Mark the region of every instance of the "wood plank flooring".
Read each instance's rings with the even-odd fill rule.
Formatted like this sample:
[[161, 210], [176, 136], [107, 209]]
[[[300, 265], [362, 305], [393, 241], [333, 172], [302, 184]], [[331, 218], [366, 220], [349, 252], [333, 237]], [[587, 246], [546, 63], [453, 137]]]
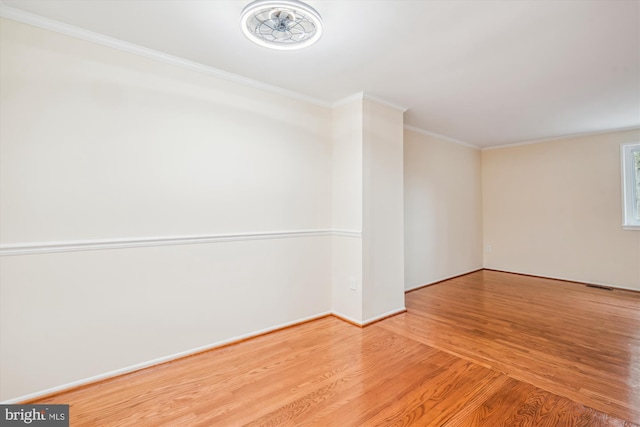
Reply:
[[583, 285], [484, 270], [406, 294], [407, 312], [361, 329], [330, 316], [312, 322], [47, 398], [33, 403], [70, 403], [71, 426], [488, 426], [638, 426], [640, 422], [640, 293], [591, 289]]

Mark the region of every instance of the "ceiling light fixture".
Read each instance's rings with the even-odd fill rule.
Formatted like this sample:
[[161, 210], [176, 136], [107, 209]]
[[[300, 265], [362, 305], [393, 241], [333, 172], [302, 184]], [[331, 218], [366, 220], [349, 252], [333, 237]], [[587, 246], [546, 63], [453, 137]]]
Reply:
[[298, 49], [312, 45], [319, 39], [322, 33], [322, 21], [318, 12], [310, 6], [298, 0], [256, 0], [245, 7], [241, 14], [241, 27], [243, 32], [251, 41], [268, 48], [283, 50], [289, 50]]

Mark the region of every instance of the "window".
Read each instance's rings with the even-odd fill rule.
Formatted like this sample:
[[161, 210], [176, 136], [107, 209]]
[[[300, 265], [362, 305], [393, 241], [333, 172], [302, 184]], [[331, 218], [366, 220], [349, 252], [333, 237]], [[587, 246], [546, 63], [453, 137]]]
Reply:
[[622, 145], [622, 169], [623, 191], [623, 228], [630, 229], [640, 230], [640, 142], [634, 144]]

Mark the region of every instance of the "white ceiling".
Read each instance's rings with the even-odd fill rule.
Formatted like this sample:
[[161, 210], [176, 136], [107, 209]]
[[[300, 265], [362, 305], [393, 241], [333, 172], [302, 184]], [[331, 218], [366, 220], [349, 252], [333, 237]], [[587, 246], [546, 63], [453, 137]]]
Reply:
[[338, 0], [307, 1], [322, 14], [326, 29], [319, 43], [302, 51], [272, 51], [253, 44], [241, 34], [238, 15], [249, 0], [40, 0], [4, 0], [3, 9], [15, 8], [292, 91], [330, 104], [359, 92], [406, 107], [405, 124], [480, 147], [484, 147], [584, 133], [640, 127], [640, 0], [478, 0], [392, 1]]

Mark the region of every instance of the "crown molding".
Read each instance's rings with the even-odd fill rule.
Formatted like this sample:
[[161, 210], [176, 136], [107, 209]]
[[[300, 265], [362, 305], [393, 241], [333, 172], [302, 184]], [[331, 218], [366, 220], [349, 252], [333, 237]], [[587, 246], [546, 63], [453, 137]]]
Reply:
[[364, 92], [357, 92], [352, 95], [350, 95], [344, 98], [341, 98], [332, 104], [331, 103], [331, 108], [334, 108], [341, 107], [344, 105], [346, 105], [356, 101], [362, 101], [364, 98]]
[[306, 102], [326, 108], [331, 108], [332, 103], [297, 92], [282, 88], [238, 75], [196, 62], [168, 54], [87, 30], [7, 6], [0, 2], [0, 17], [16, 21], [100, 45], [183, 68], [189, 70], [205, 74], [236, 83], [278, 95]]
[[403, 106], [387, 101], [383, 99], [372, 96], [366, 93], [363, 93], [363, 99], [371, 102], [379, 104], [400, 112], [403, 113], [407, 111], [408, 107]]
[[420, 134], [440, 139], [460, 145], [467, 147], [476, 149], [480, 150], [481, 148], [478, 146], [443, 135], [412, 126], [408, 125], [404, 125], [404, 129]]
[[330, 105], [331, 108], [337, 108], [356, 101], [362, 101], [364, 98], [364, 92], [358, 92], [348, 96], [340, 99]]
[[335, 108], [357, 101], [362, 101], [366, 100], [372, 102], [385, 106], [389, 108], [403, 113], [407, 111], [408, 108], [367, 94], [362, 91], [340, 99], [332, 104], [331, 103], [331, 108]]
[[209, 66], [121, 40], [37, 15], [8, 6], [0, 0], [0, 17], [9, 19], [68, 36], [139, 56], [176, 66], [185, 69], [205, 74], [239, 84], [327, 108], [334, 108], [358, 100], [367, 100], [404, 113], [409, 108], [360, 92], [334, 102], [330, 102], [294, 91], [275, 86], [228, 72]]
[[575, 138], [592, 136], [604, 134], [636, 130], [640, 130], [640, 126], [633, 126], [629, 127], [617, 128], [612, 129], [592, 131], [569, 134], [539, 139], [492, 146], [482, 148], [482, 151], [513, 147], [536, 144], [541, 143]]

